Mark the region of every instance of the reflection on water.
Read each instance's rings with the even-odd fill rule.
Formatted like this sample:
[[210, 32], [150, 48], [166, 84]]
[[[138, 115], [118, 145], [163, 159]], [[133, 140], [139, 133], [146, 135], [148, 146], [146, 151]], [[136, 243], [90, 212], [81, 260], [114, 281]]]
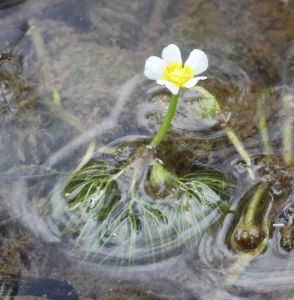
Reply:
[[[1, 204], [1, 228], [1, 246], [2, 275], [14, 273], [37, 278], [49, 277], [69, 281], [77, 290], [81, 299], [108, 299], [112, 297], [142, 299], [214, 299], [222, 299], [236, 295], [241, 299], [278, 299], [291, 297], [293, 277], [293, 254], [281, 246], [281, 240], [288, 238], [291, 247], [291, 234], [285, 237], [279, 227], [272, 227], [273, 223], [288, 225], [291, 218], [290, 205], [292, 201], [292, 166], [282, 158], [291, 151], [291, 144], [284, 145], [285, 127], [291, 135], [291, 122], [293, 73], [292, 42], [294, 36], [293, 1], [249, 1], [245, 3], [229, 0], [221, 1], [151, 1], [135, 0], [91, 1], [26, 1], [25, 3], [0, 11], [0, 40], [2, 52], [8, 54], [21, 34], [23, 24], [34, 25], [13, 50], [13, 58], [0, 65], [1, 132], [0, 136]], [[115, 268], [103, 269], [96, 263], [82, 262], [73, 249], [69, 254], [66, 239], [61, 242], [53, 227], [48, 228], [48, 206], [56, 183], [70, 175], [87, 150], [90, 143], [95, 141], [97, 149], [119, 138], [129, 135], [153, 135], [164, 112], [169, 94], [163, 90], [156, 90], [142, 75], [145, 59], [151, 55], [159, 55], [162, 48], [171, 43], [178, 44], [186, 56], [195, 47], [208, 53], [210, 64], [207, 74], [208, 80], [200, 83], [218, 99], [231, 126], [242, 140], [254, 162], [255, 179], [251, 179], [238, 153], [230, 144], [217, 120], [198, 115], [197, 93], [183, 95], [169, 137], [181, 151], [181, 156], [168, 157], [170, 151], [161, 154], [178, 163], [177, 168], [208, 167], [220, 171], [239, 186], [229, 199], [233, 209], [247, 210], [244, 199], [250, 199], [248, 194], [258, 181], [268, 182], [271, 187], [262, 214], [272, 205], [268, 216], [270, 233], [265, 252], [253, 259], [236, 254], [227, 241], [236, 217], [229, 213], [221, 226], [216, 223], [210, 235], [205, 233], [199, 245], [160, 262], [154, 270], [151, 264], [138, 267], [127, 275]], [[265, 100], [265, 116], [273, 160], [267, 161], [268, 148], [264, 147], [264, 135], [259, 134], [262, 127], [257, 111], [257, 102], [260, 98]], [[285, 108], [284, 94], [288, 94], [289, 106]], [[286, 84], [280, 89], [268, 90]], [[13, 254], [7, 262], [8, 252]]]
[[19, 4], [23, 2], [25, 0], [2, 0], [0, 4], [0, 9], [3, 10], [1, 9], [6, 9], [14, 6]]

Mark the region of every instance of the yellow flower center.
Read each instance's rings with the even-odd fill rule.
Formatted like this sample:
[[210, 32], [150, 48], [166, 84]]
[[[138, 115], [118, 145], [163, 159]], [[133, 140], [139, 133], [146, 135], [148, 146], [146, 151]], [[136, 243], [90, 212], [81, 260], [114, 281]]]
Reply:
[[183, 67], [181, 63], [173, 63], [169, 65], [163, 70], [163, 71], [161, 75], [162, 79], [174, 83], [177, 87], [181, 87], [191, 79], [195, 76], [194, 75], [193, 71], [189, 66], [185, 66]]

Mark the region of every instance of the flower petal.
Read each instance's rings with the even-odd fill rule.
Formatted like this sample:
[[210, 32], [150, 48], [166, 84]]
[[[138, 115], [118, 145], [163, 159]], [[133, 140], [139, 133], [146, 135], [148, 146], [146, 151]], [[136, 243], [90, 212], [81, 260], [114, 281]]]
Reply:
[[166, 63], [168, 65], [172, 63], [178, 63], [182, 64], [182, 59], [180, 50], [178, 46], [174, 44], [172, 44], [164, 48], [162, 54], [162, 58]]
[[195, 76], [205, 71], [208, 67], [208, 60], [206, 55], [203, 51], [196, 49], [194, 49], [190, 54], [190, 55], [186, 62], [185, 61], [185, 66], [189, 66], [193, 71]]
[[147, 78], [153, 80], [157, 80], [161, 78], [161, 75], [163, 71], [166, 67], [166, 63], [160, 58], [155, 56], [151, 56], [146, 60], [144, 73]]
[[204, 76], [199, 76], [201, 77], [195, 77], [191, 79], [183, 85], [183, 86], [187, 88], [191, 88], [195, 86], [198, 82], [200, 80], [204, 80], [208, 78]]
[[170, 90], [171, 93], [175, 95], [177, 95], [179, 91], [179, 87], [176, 86], [176, 85], [169, 81], [163, 80], [157, 80], [157, 84], [164, 85], [165, 85], [168, 90]]

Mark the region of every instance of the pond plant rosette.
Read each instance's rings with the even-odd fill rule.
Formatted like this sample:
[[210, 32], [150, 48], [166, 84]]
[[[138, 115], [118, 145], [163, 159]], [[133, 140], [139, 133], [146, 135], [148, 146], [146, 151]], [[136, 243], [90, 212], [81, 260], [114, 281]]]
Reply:
[[[172, 93], [169, 107], [165, 117], [154, 139], [146, 137], [121, 139], [118, 145], [111, 145], [113, 154], [97, 153], [80, 168], [58, 185], [53, 194], [50, 212], [53, 217], [51, 225], [59, 236], [73, 244], [72, 252], [81, 251], [85, 259], [97, 259], [101, 262], [127, 265], [156, 262], [179, 253], [183, 249], [192, 249], [204, 232], [209, 231], [211, 225], [217, 222], [228, 210], [228, 204], [222, 200], [227, 188], [231, 186], [221, 174], [208, 168], [197, 169], [187, 160], [185, 169], [175, 168], [166, 153], [166, 148], [174, 143], [167, 133], [176, 110], [179, 94], [183, 88], [191, 88], [207, 77], [193, 77], [207, 70], [208, 62], [205, 53], [200, 50], [193, 50], [183, 66], [180, 50], [176, 45], [170, 45], [162, 51], [162, 59], [154, 56], [147, 59], [144, 74], [150, 79], [156, 80], [158, 84], [165, 85]], [[178, 151], [171, 147], [169, 152]], [[185, 160], [182, 154], [181, 160]]]

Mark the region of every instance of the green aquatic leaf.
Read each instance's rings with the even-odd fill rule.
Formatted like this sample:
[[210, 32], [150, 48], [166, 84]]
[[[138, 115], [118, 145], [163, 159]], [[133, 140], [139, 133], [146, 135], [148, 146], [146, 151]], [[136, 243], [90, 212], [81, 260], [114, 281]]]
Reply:
[[137, 235], [141, 232], [142, 228], [142, 224], [140, 218], [135, 214], [130, 212], [128, 215], [124, 216], [120, 219], [121, 222], [125, 220], [127, 220], [130, 226], [132, 231], [136, 232]]

